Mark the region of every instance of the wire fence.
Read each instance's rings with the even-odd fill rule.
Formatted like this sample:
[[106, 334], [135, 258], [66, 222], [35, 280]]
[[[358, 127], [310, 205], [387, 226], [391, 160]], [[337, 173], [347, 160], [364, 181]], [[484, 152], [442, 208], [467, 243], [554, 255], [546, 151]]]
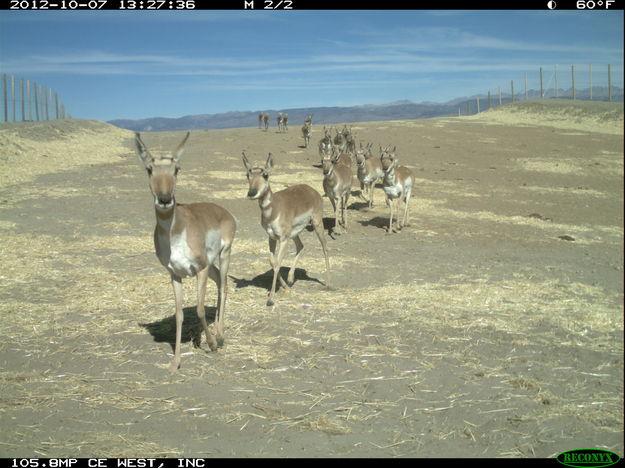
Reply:
[[17, 78], [13, 75], [8, 75], [3, 73], [1, 82], [2, 90], [1, 94], [3, 114], [3, 122], [34, 121], [41, 121], [46, 120], [71, 118], [60, 98], [56, 92], [42, 84], [22, 78]]
[[486, 95], [480, 95], [463, 103], [458, 109], [458, 115], [472, 115], [500, 105], [516, 101], [532, 99], [550, 99], [555, 98], [576, 100], [623, 101], [622, 75], [619, 81], [621, 87], [614, 86], [612, 66], [595, 67], [591, 65], [579, 66], [574, 65], [561, 67], [557, 65], [547, 68], [540, 67], [537, 73], [530, 75], [526, 73], [515, 81], [514, 79], [504, 86], [497, 86], [496, 90], [489, 90]]

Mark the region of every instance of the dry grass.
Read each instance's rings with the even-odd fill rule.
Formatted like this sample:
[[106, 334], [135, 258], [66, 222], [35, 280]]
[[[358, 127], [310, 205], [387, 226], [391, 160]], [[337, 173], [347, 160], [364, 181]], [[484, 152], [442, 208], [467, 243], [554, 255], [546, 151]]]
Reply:
[[[367, 257], [356, 249], [360, 229], [331, 245], [332, 276], [353, 279], [343, 288], [328, 292], [319, 281], [326, 267], [317, 242], [310, 236], [302, 262], [307, 278], [298, 280], [290, 293], [280, 292], [277, 307], [266, 308], [268, 245], [260, 228], [235, 240], [230, 275], [230, 291], [226, 314], [226, 346], [214, 355], [189, 345], [198, 328], [194, 319], [195, 281], [184, 281], [186, 315], [183, 367], [173, 379], [166, 372], [173, 321], [173, 299], [167, 275], [154, 256], [150, 228], [138, 231], [131, 216], [101, 223], [103, 236], [68, 230], [63, 235], [47, 233], [45, 226], [24, 233], [18, 216], [0, 221], [0, 278], [1, 351], [8, 366], [0, 372], [0, 413], [12, 422], [4, 426], [0, 453], [54, 457], [79, 456], [229, 456], [243, 453], [258, 456], [298, 456], [297, 448], [281, 453], [282, 447], [302, 447], [319, 456], [420, 456], [433, 446], [474, 456], [531, 457], [555, 452], [549, 440], [561, 441], [585, 427], [602, 436], [623, 433], [622, 366], [623, 294], [604, 285], [554, 277], [538, 267], [515, 267], [507, 277], [496, 276], [481, 268], [471, 272], [451, 269], [437, 280], [425, 279], [428, 263], [396, 273], [392, 280], [367, 284], [367, 275], [389, 267], [381, 245], [392, 240], [367, 225]], [[445, 205], [448, 199], [481, 200], [479, 187], [421, 177], [417, 183], [430, 198], [416, 197], [411, 211], [420, 224], [401, 235], [411, 255], [421, 249], [425, 238], [433, 242], [444, 236], [436, 222], [459, 226], [464, 240], [474, 236], [466, 226], [486, 225], [485, 231], [505, 231], [509, 239], [573, 233], [581, 247], [622, 248], [623, 229], [617, 224], [593, 225], [561, 223], [485, 210], [464, 210]], [[0, 134], [20, 147], [22, 168], [9, 161], [25, 183], [16, 187], [3, 175], [0, 188], [11, 186], [12, 200], [2, 211], [13, 215], [13, 204], [35, 201], [42, 188], [33, 182], [38, 174], [80, 169], [84, 164], [111, 163], [127, 152], [122, 131], [107, 152], [96, 153], [93, 160], [77, 160], [68, 165], [65, 153], [79, 159], [77, 150], [112, 136], [108, 132], [56, 139], [46, 146], [48, 164], [40, 167], [38, 143], [9, 133]], [[200, 189], [217, 199], [243, 199], [247, 184], [233, 156], [232, 169], [210, 172], [218, 191], [209, 191], [200, 170], [183, 172], [185, 189]], [[284, 160], [274, 182], [276, 190], [296, 179], [319, 186], [319, 172]], [[50, 187], [49, 196], [64, 201], [89, 196], [89, 189], [68, 176], [68, 187]], [[523, 188], [529, 192], [559, 193], [556, 188], [535, 184]], [[211, 313], [216, 288], [210, 284], [206, 302]], [[365, 215], [383, 217], [387, 210], [382, 204]], [[576, 194], [604, 200], [599, 189]], [[391, 121], [389, 128], [422, 126]], [[513, 170], [535, 170], [523, 160]]]

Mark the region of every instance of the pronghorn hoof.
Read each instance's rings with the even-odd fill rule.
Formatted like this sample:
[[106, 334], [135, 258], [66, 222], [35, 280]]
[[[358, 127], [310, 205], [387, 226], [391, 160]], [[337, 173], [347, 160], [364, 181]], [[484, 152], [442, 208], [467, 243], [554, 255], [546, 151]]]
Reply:
[[271, 300], [268, 300], [266, 304], [268, 306], [273, 306], [274, 304], [275, 303]]
[[180, 363], [172, 362], [169, 367], [169, 372], [173, 374], [176, 373], [180, 365]]

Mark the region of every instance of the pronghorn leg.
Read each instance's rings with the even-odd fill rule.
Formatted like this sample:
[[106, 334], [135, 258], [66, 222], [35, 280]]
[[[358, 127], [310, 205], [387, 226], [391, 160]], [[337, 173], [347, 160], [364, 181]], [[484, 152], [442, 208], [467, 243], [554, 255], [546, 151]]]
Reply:
[[390, 212], [389, 225], [387, 230], [388, 231], [386, 232], [390, 234], [392, 231], [393, 217], [393, 209], [394, 201], [389, 198], [387, 198], [387, 205], [389, 206]]
[[347, 205], [349, 197], [349, 191], [348, 193], [341, 197], [341, 215], [343, 227], [346, 232], [347, 232]]
[[216, 332], [217, 344], [219, 347], [223, 346], [224, 340], [224, 321], [225, 307], [228, 291], [227, 274], [228, 274], [230, 258], [230, 247], [223, 249], [220, 254], [220, 258], [219, 275], [220, 281], [218, 285], [218, 298], [219, 304], [215, 321], [216, 327], [215, 326]]
[[181, 359], [181, 337], [183, 321], [184, 318], [182, 306], [183, 298], [182, 278], [172, 275], [171, 278], [172, 286], [174, 291], [175, 305], [176, 335], [175, 340], [174, 357], [169, 367], [169, 371], [172, 373], [176, 372], [179, 367]]
[[374, 198], [375, 186], [375, 181], [368, 186], [369, 200], [369, 206], [371, 209], [374, 205], [373, 198]]
[[[205, 295], [209, 270], [213, 268], [212, 265], [200, 271], [197, 275], [197, 307], [196, 311], [206, 336], [207, 341], [209, 348], [214, 352], [217, 348], [217, 344], [214, 336], [210, 331], [206, 322], [204, 306]], [[200, 334], [200, 339], [199, 344], [201, 344], [201, 331]]]
[[331, 203], [333, 208], [334, 216], [335, 224], [334, 222], [333, 232], [337, 231], [337, 203], [333, 198], [329, 197]]
[[326, 268], [326, 288], [330, 288], [329, 272], [330, 268], [326, 240], [323, 230], [323, 224], [322, 215], [320, 212], [317, 216], [313, 216], [312, 223], [313, 228], [321, 244], [325, 260]]
[[277, 254], [277, 258], [273, 258], [275, 262], [273, 279], [272, 283], [272, 287], [269, 298], [267, 302], [267, 306], [271, 306], [274, 305], [273, 299], [274, 297], [277, 277], [279, 277], [279, 273], [280, 267], [282, 263], [286, 249], [287, 244], [286, 239], [282, 240], [278, 240], [277, 243], [278, 252]]
[[409, 190], [408, 192], [407, 190], [404, 200], [405, 205], [404, 212], [404, 216], [402, 224], [402, 227], [408, 227], [409, 225], [409, 203], [411, 196], [411, 190]]
[[[270, 263], [271, 267], [275, 270], [276, 259], [276, 255], [275, 251], [276, 249], [277, 241], [274, 239], [269, 238], [270, 258]], [[278, 274], [278, 278], [282, 287], [286, 290], [290, 289], [289, 285], [286, 283], [279, 273]]]
[[287, 283], [291, 285], [294, 283], [294, 279], [295, 269], [301, 253], [304, 247], [298, 235], [293, 238], [296, 248], [296, 252], [294, 260], [292, 265], [289, 271], [287, 279]]

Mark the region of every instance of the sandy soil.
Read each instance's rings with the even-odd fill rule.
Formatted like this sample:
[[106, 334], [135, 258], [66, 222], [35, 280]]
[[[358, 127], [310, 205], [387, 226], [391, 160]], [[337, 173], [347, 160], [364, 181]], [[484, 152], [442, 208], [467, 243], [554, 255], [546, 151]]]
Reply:
[[[215, 201], [232, 211], [239, 223], [231, 264], [225, 347], [214, 354], [191, 345], [199, 327], [195, 314], [195, 281], [185, 282], [185, 321], [182, 368], [172, 377], [167, 371], [174, 337], [173, 298], [167, 275], [152, 251], [154, 216], [146, 175], [132, 149], [132, 133], [97, 122], [76, 120], [0, 125], [0, 296], [1, 330], [0, 355], [0, 457], [320, 457], [550, 457], [569, 449], [592, 447], [623, 453], [623, 107], [590, 108], [555, 103], [548, 111], [541, 105], [500, 109], [475, 117], [353, 124], [357, 141], [396, 146], [400, 161], [417, 174], [409, 227], [394, 235], [385, 234], [388, 213], [380, 186], [376, 190], [377, 206], [367, 209], [354, 185], [348, 213], [349, 232], [329, 240], [333, 291], [324, 290], [324, 261], [314, 233], [303, 234], [305, 249], [292, 291], [280, 293], [275, 307], [264, 306], [271, 280], [267, 243], [257, 203], [244, 199], [247, 188], [240, 152], [261, 163], [271, 150], [277, 163], [272, 178], [273, 190], [303, 181], [322, 191], [316, 146], [322, 128], [314, 124], [311, 149], [304, 149], [299, 125], [292, 124], [288, 134], [254, 128], [192, 132], [178, 181], [178, 201]], [[183, 132], [144, 134], [147, 146], [164, 150], [175, 148]], [[215, 287], [209, 283], [207, 315], [212, 318]], [[332, 225], [330, 204], [325, 200], [325, 225]]]

